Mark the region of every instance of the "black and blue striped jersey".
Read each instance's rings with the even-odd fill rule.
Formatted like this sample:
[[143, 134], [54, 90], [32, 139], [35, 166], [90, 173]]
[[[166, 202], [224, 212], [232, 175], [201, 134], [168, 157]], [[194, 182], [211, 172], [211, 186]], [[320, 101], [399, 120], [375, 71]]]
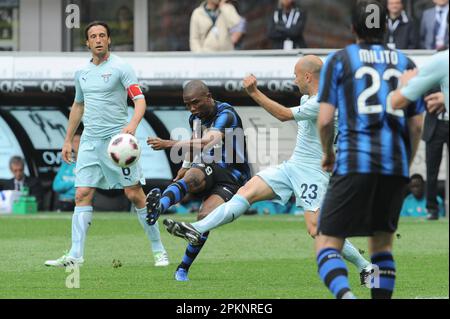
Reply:
[[[248, 162], [246, 141], [243, 129], [241, 118], [233, 107], [227, 103], [217, 102], [215, 102], [216, 111], [215, 115], [210, 119], [206, 120], [202, 120], [195, 115], [191, 115], [189, 119], [190, 126], [193, 130], [195, 135], [196, 127], [195, 122], [200, 123], [202, 132], [206, 129], [209, 130], [218, 130], [224, 134], [221, 147], [221, 159], [214, 162], [218, 165], [229, 170], [236, 179], [243, 184], [251, 177], [250, 168]], [[215, 147], [203, 152], [203, 158], [208, 157], [213, 162]]]
[[405, 70], [416, 68], [415, 64], [400, 51], [392, 50], [383, 45], [365, 44], [354, 44], [332, 54], [328, 57], [322, 70], [319, 91], [319, 102], [332, 104], [338, 111], [338, 124], [339, 136], [337, 144], [337, 152], [334, 173], [338, 175], [346, 175], [352, 173], [373, 173], [385, 175], [395, 175], [409, 177], [409, 163], [411, 156], [411, 143], [407, 122], [408, 118], [424, 112], [425, 106], [422, 98], [408, 106], [407, 110], [394, 110], [390, 104], [390, 94], [399, 87], [399, 78]]

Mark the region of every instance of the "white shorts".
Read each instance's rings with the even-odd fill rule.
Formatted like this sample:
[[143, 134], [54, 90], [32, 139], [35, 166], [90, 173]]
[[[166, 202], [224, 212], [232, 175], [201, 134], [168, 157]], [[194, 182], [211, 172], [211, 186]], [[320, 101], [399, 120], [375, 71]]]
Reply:
[[81, 139], [76, 163], [75, 180], [75, 187], [89, 187], [105, 189], [122, 189], [126, 187], [134, 186], [140, 184], [145, 186], [145, 182], [140, 165], [137, 163], [128, 168], [122, 168], [115, 165], [109, 157], [107, 151], [110, 139], [95, 140]]
[[264, 180], [277, 196], [274, 201], [281, 204], [286, 204], [294, 192], [296, 199], [296, 205], [303, 208], [306, 211], [317, 211], [321, 205], [328, 186], [330, 175], [319, 168], [306, 165], [300, 165], [287, 161], [275, 167], [271, 167], [260, 172], [256, 175]]

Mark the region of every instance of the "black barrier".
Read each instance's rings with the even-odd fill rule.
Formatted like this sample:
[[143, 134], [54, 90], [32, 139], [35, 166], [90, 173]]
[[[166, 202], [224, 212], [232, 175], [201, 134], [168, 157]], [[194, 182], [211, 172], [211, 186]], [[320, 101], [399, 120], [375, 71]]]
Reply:
[[[73, 103], [74, 95], [74, 82], [64, 79], [51, 79], [46, 80], [40, 79], [28, 79], [24, 80], [10, 79], [0, 79], [0, 107], [3, 105], [12, 105], [16, 106], [25, 105], [45, 105], [68, 106]], [[182, 91], [184, 84], [190, 80], [181, 78], [173, 79], [154, 80], [153, 79], [139, 79], [141, 88], [148, 101], [155, 107], [163, 106], [182, 105], [183, 101], [182, 96]], [[209, 86], [212, 93], [216, 99], [226, 101], [236, 106], [247, 105], [256, 105], [254, 101], [248, 97], [242, 85], [242, 79], [230, 79], [208, 79], [203, 81]], [[287, 105], [292, 106], [297, 105], [299, 101], [300, 95], [292, 79], [270, 79], [262, 78], [258, 80], [258, 86], [262, 91], [278, 101]]]

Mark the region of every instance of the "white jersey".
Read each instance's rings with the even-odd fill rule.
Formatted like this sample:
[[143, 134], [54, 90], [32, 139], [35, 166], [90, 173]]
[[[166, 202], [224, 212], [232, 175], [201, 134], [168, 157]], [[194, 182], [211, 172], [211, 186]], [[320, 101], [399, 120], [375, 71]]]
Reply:
[[316, 125], [320, 107], [316, 96], [303, 96], [301, 102], [301, 106], [290, 108], [298, 125], [298, 129], [296, 146], [291, 158], [287, 161], [275, 167], [271, 167], [256, 174], [266, 182], [276, 195], [274, 201], [280, 204], [286, 204], [294, 193], [295, 194], [297, 207], [302, 207], [306, 211], [315, 212], [320, 207], [329, 182], [330, 174], [324, 171], [321, 166], [322, 157], [323, 153], [319, 133]]
[[317, 119], [320, 109], [320, 105], [317, 99], [317, 95], [313, 96], [303, 96], [301, 100], [300, 106], [291, 108], [294, 118], [297, 122], [298, 126], [297, 140], [295, 149], [289, 161], [291, 163], [298, 165], [311, 165], [320, 167], [323, 154], [319, 133], [317, 127]]

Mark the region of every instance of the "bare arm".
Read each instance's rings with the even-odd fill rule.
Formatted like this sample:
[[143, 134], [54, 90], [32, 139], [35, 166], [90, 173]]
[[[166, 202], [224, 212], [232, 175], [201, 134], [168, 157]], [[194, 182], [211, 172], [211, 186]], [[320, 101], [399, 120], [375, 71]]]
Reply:
[[62, 158], [65, 162], [70, 164], [72, 161], [72, 141], [76, 131], [81, 121], [84, 111], [84, 103], [80, 103], [74, 102], [71, 109], [64, 144], [62, 150]]
[[322, 166], [325, 171], [330, 172], [332, 171], [334, 166], [335, 156], [333, 147], [334, 137], [334, 119], [335, 109], [333, 105], [326, 103], [320, 103], [320, 110], [318, 119], [317, 124], [321, 140], [322, 148], [324, 155]]
[[134, 135], [139, 124], [144, 116], [144, 115], [146, 111], [146, 102], [144, 98], [134, 100], [134, 113], [132, 119], [131, 119], [129, 124], [122, 130], [122, 133], [128, 133]]
[[294, 116], [290, 109], [270, 99], [257, 88], [257, 80], [254, 75], [250, 75], [244, 79], [244, 87], [249, 95], [255, 102], [261, 106], [274, 117], [283, 122], [295, 119]]
[[416, 154], [420, 140], [422, 132], [423, 122], [423, 114], [420, 114], [415, 116], [408, 119], [408, 125], [410, 134], [411, 148], [411, 152], [410, 167], [412, 163]]
[[[401, 92], [400, 88], [395, 91], [394, 92], [391, 99], [391, 102], [393, 109], [402, 109], [407, 107], [412, 101], [408, 100]], [[404, 73], [400, 78], [399, 80], [401, 84], [401, 87], [408, 85], [409, 81], [413, 78], [418, 75], [418, 70], [416, 69], [411, 69], [413, 70], [408, 70], [404, 72]]]
[[396, 90], [392, 95], [391, 102], [393, 109], [403, 109], [407, 107], [407, 106], [412, 103], [405, 97], [401, 94], [400, 90]]
[[183, 149], [190, 149], [193, 153], [195, 149], [196, 150], [202, 150], [207, 147], [214, 145], [220, 142], [223, 138], [224, 134], [219, 131], [215, 130], [210, 130], [201, 138], [181, 141], [169, 140], [165, 140], [158, 138], [153, 138], [149, 137], [147, 140], [147, 144], [151, 146], [155, 150], [160, 150], [169, 149], [175, 147]]

